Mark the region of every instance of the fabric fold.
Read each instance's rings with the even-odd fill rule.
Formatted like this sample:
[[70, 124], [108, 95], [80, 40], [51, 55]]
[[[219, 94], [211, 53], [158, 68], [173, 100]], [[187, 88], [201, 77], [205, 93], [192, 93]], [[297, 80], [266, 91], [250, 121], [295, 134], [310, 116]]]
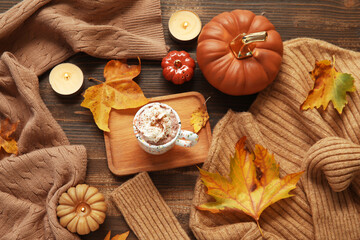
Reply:
[[18, 156], [13, 156], [0, 160], [0, 201], [2, 204], [0, 215], [0, 239], [80, 239], [77, 235], [71, 233], [60, 225], [56, 215], [56, 209], [60, 195], [69, 188], [84, 180], [86, 172], [87, 161], [85, 147], [76, 145], [72, 146], [62, 146], [37, 150]]
[[56, 214], [56, 210], [59, 196], [69, 188], [85, 180], [87, 158], [84, 146], [70, 146], [65, 134], [53, 118], [40, 97], [38, 86], [38, 78], [34, 73], [19, 63], [13, 54], [6, 52], [0, 57], [3, 74], [0, 78], [0, 111], [1, 119], [9, 118], [11, 122], [19, 122], [14, 137], [17, 141], [20, 156], [8, 156], [2, 151], [0, 155], [0, 200], [2, 207], [0, 214], [0, 239], [80, 239], [76, 235], [71, 233], [59, 224]]
[[[161, 19], [160, 1], [144, 0], [130, 1], [106, 0], [96, 1], [85, 0], [75, 1], [25, 0], [6, 12], [0, 15], [0, 21], [6, 25], [0, 30], [0, 52], [10, 51], [18, 58], [20, 63], [39, 75], [78, 52], [84, 52], [94, 57], [119, 59], [140, 57], [146, 59], [160, 60], [167, 54], [168, 48], [165, 43]], [[22, 16], [14, 19], [20, 12]]]
[[352, 199], [355, 198], [359, 199], [360, 195], [354, 193], [348, 188], [354, 178], [360, 176], [360, 145], [355, 144], [350, 141], [336, 137], [329, 137], [320, 140], [309, 149], [305, 157], [304, 166], [305, 172], [303, 180], [305, 191], [310, 204], [314, 221], [315, 235], [317, 239], [360, 239], [360, 229], [358, 226], [360, 222], [360, 216], [356, 208], [356, 205]]
[[56, 208], [59, 196], [70, 187], [84, 181], [86, 172], [86, 149], [82, 146], [71, 146], [65, 134], [40, 97], [39, 90], [38, 76], [79, 51], [98, 58], [117, 59], [136, 57], [159, 60], [167, 54], [168, 49], [165, 44], [161, 18], [160, 1], [146, 0], [101, 0], [97, 1], [87, 0], [72, 1], [62, 0], [24, 0], [0, 16], [1, 27], [0, 32], [0, 120], [7, 118], [12, 122], [19, 122], [17, 129], [13, 136], [18, 144], [19, 156], [10, 156], [0, 150], [0, 200], [1, 204], [0, 215], [0, 239], [80, 239], [77, 235], [60, 226], [56, 214]]

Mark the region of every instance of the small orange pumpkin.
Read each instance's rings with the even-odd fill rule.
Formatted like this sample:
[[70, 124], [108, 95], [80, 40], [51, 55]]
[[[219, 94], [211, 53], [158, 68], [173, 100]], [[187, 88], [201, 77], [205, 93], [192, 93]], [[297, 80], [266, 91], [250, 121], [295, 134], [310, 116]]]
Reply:
[[161, 65], [163, 69], [163, 75], [165, 79], [179, 85], [191, 80], [194, 74], [195, 62], [186, 51], [172, 51], [167, 54], [167, 56], [162, 59], [162, 61]]
[[225, 12], [216, 16], [208, 23], [204, 27], [199, 35], [197, 49], [197, 58], [198, 64], [203, 74], [209, 83], [219, 90], [230, 95], [246, 95], [255, 93], [261, 91], [274, 80], [279, 70], [281, 64], [283, 51], [283, 44], [280, 36], [268, 19], [263, 16], [256, 16], [253, 12], [245, 10], [235, 10], [231, 12]]

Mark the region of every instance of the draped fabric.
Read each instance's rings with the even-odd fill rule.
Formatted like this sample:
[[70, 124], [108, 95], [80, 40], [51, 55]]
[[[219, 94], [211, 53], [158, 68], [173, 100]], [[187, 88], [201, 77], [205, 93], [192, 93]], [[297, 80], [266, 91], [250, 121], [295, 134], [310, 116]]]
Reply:
[[62, 129], [53, 118], [40, 97], [39, 90], [38, 76], [57, 64], [78, 52], [84, 52], [95, 57], [116, 59], [136, 57], [159, 60], [166, 55], [168, 49], [165, 44], [161, 20], [160, 2], [152, 0], [94, 0], [24, 0], [0, 16], [0, 88], [0, 120], [7, 118], [13, 123], [19, 122], [14, 137], [18, 143], [19, 153], [18, 157], [0, 152], [0, 239], [80, 239], [77, 235], [71, 233], [60, 225], [56, 216], [56, 208], [59, 196], [70, 187], [84, 181], [86, 172], [86, 151], [84, 147], [71, 145]]

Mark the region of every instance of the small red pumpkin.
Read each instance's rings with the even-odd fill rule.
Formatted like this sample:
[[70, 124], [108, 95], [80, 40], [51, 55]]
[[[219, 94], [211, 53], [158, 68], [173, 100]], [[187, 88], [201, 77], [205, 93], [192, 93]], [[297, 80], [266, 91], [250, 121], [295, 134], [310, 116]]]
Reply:
[[171, 81], [175, 84], [182, 84], [187, 81], [191, 80], [194, 74], [195, 62], [190, 56], [187, 52], [183, 51], [170, 51], [167, 56], [162, 59], [162, 61], [161, 65], [163, 69], [163, 76], [164, 76], [166, 80]]
[[219, 90], [230, 95], [246, 95], [255, 93], [262, 90], [274, 80], [279, 70], [281, 64], [283, 51], [283, 44], [280, 36], [268, 19], [263, 16], [256, 16], [253, 12], [245, 10], [235, 10], [231, 12], [225, 12], [215, 17], [208, 23], [204, 27], [199, 35], [197, 49], [197, 58], [198, 64], [203, 74], [209, 83]]

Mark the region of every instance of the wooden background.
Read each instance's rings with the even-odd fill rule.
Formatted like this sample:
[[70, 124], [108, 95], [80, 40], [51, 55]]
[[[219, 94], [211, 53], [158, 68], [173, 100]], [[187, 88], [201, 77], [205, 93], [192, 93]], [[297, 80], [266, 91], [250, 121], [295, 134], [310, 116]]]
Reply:
[[[360, 0], [345, 0], [341, 1], [331, 0], [318, 1], [302, 0], [285, 1], [281, 0], [257, 1], [223, 0], [219, 1], [213, 0], [161, 0], [162, 18], [166, 43], [174, 50], [187, 50], [195, 60], [196, 58], [196, 42], [185, 44], [176, 43], [170, 38], [167, 23], [171, 14], [176, 10], [187, 9], [195, 11], [200, 17], [203, 24], [209, 22], [215, 15], [236, 9], [245, 9], [250, 10], [257, 14], [263, 14], [274, 24], [284, 41], [300, 37], [308, 37], [321, 39], [351, 50], [360, 51]], [[103, 133], [96, 126], [89, 111], [79, 106], [83, 98], [81, 95], [67, 99], [60, 98], [52, 90], [48, 81], [49, 71], [40, 76], [40, 91], [45, 103], [64, 130], [72, 144], [84, 144], [88, 153], [88, 165], [86, 183], [96, 187], [108, 197], [112, 191], [134, 175], [119, 178], [108, 170]], [[176, 86], [163, 79], [160, 61], [146, 61], [142, 62], [142, 73], [136, 80], [147, 97], [152, 97], [191, 91], [197, 91], [203, 94], [205, 98], [212, 96], [207, 105], [212, 129], [229, 108], [236, 111], [246, 111], [257, 95], [233, 97], [221, 93], [208, 84], [197, 67], [193, 80], [181, 86]], [[192, 206], [193, 189], [198, 175], [198, 171], [195, 166], [149, 173], [151, 178], [162, 196], [191, 238], [195, 239], [188, 225], [189, 213]], [[112, 230], [113, 234], [121, 233], [130, 230], [120, 213], [109, 200], [109, 207], [106, 220], [98, 231], [82, 237], [84, 239], [103, 239], [108, 231]], [[86, 79], [91, 76], [102, 80], [103, 68], [108, 60], [98, 59], [82, 54], [78, 54], [67, 61], [77, 64], [83, 71]], [[0, 1], [0, 13], [5, 11], [16, 4], [19, 0]], [[136, 239], [135, 235], [131, 232], [128, 239]], [[86, 88], [95, 83], [86, 81]]]

